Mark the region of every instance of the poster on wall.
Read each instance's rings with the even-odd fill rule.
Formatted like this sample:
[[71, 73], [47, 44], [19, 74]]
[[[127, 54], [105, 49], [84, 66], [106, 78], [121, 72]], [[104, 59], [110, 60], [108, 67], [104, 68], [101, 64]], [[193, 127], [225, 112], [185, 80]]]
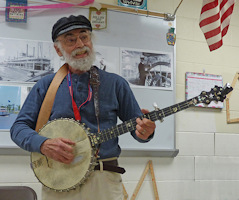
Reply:
[[23, 7], [27, 6], [27, 0], [6, 0], [6, 7], [7, 7], [5, 11], [5, 15], [7, 23], [8, 22], [22, 22], [26, 23], [27, 21], [27, 9], [21, 8], [17, 8], [19, 7]]
[[[208, 74], [204, 73], [186, 72], [186, 100], [190, 99], [201, 94], [202, 91], [204, 91], [208, 92], [217, 85], [217, 86], [222, 87], [223, 87], [223, 79], [221, 75]], [[200, 107], [221, 108], [223, 108], [223, 102], [217, 102], [213, 101], [208, 105], [201, 103], [200, 103], [195, 106]]]
[[94, 64], [96, 66], [99, 68], [108, 72], [116, 73], [119, 74], [119, 48], [115, 47], [101, 46], [95, 46], [95, 52], [96, 58]]
[[21, 100], [21, 87], [17, 86], [0, 86], [0, 97], [1, 95], [0, 102], [0, 129], [10, 129], [10, 128], [15, 120], [20, 110]]
[[40, 41], [33, 41], [16, 39], [0, 38], [0, 81], [4, 81], [27, 82], [36, 82], [43, 77], [48, 74], [54, 73], [54, 66], [57, 65], [55, 62], [57, 56], [54, 48], [52, 42]]
[[107, 8], [102, 8], [99, 10], [95, 8], [91, 7], [89, 9], [89, 19], [91, 23], [92, 27], [92, 29], [96, 30], [105, 29], [107, 28]]
[[121, 76], [122, 76], [134, 87], [147, 87], [153, 89], [173, 90], [172, 76], [173, 77], [172, 57], [171, 53], [161, 52], [157, 52], [141, 50], [121, 48], [120, 53], [121, 54], [120, 59]]
[[0, 85], [0, 97], [1, 95], [0, 102], [0, 130], [9, 130], [17, 117], [18, 113], [19, 113], [22, 106], [24, 102], [32, 87], [26, 86], [14, 86]]
[[147, 10], [147, 0], [118, 0], [118, 5], [121, 6], [130, 7], [134, 8]]

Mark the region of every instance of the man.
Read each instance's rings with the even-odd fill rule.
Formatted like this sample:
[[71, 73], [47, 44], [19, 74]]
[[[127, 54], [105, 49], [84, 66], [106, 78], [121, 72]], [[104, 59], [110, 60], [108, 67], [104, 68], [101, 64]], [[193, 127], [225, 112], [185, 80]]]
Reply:
[[144, 63], [144, 58], [142, 55], [140, 58], [140, 62], [138, 66], [139, 76], [139, 80], [140, 78], [139, 83], [141, 85], [145, 85], [146, 73], [146, 67]]
[[[149, 111], [145, 110], [141, 111], [127, 82], [119, 76], [96, 68], [99, 76], [100, 84], [98, 89], [99, 107], [100, 116], [96, 116], [94, 103], [95, 99], [90, 97], [91, 87], [89, 86], [91, 69], [95, 56], [92, 41], [92, 29], [90, 21], [82, 15], [76, 16], [65, 17], [58, 20], [53, 27], [52, 32], [52, 38], [56, 51], [59, 56], [64, 58], [69, 67], [68, 75], [64, 79], [58, 89], [51, 112], [49, 121], [60, 118], [73, 118], [84, 123], [90, 128], [92, 133], [96, 133], [116, 125], [118, 116], [123, 121], [135, 118]], [[47, 157], [68, 165], [74, 161], [74, 151], [75, 142], [64, 138], [47, 138], [40, 135], [34, 130], [37, 122], [38, 114], [47, 91], [54, 75], [48, 75], [37, 82], [29, 94], [16, 120], [11, 129], [11, 136], [14, 142], [24, 149], [31, 152], [39, 152]], [[98, 152], [100, 168], [98, 164], [93, 172], [84, 185], [68, 192], [56, 192], [43, 187], [42, 194], [43, 200], [65, 199], [76, 200], [112, 200], [123, 199], [123, 195], [121, 175], [115, 172], [105, 170], [102, 164], [107, 160], [117, 165], [115, 158], [119, 157], [121, 149], [118, 145], [118, 139], [117, 137], [101, 144]], [[153, 136], [155, 128], [155, 123], [148, 119], [143, 119], [137, 118], [136, 130], [131, 133], [134, 138], [140, 142], [148, 142]], [[71, 105], [77, 104], [77, 110]], [[78, 112], [78, 115], [74, 114]]]

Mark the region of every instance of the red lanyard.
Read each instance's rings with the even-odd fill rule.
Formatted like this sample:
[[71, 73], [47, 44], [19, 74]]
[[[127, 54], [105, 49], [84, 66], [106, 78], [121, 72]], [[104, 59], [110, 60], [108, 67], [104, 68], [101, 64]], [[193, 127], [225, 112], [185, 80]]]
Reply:
[[75, 119], [81, 121], [81, 117], [80, 112], [81, 107], [86, 105], [91, 101], [92, 95], [92, 89], [90, 85], [90, 83], [88, 83], [88, 96], [85, 102], [80, 105], [78, 109], [77, 106], [75, 102], [73, 97], [73, 93], [72, 80], [70, 71], [68, 71], [67, 79], [68, 85], [69, 90], [72, 101], [73, 110], [75, 118]]

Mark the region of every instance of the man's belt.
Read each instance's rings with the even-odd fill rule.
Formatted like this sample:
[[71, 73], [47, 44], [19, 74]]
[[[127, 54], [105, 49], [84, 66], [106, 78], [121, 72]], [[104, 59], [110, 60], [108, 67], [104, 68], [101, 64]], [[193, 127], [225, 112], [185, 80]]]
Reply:
[[[103, 170], [114, 172], [122, 174], [125, 173], [125, 169], [121, 167], [118, 166], [118, 162], [117, 160], [114, 160], [110, 161], [102, 161], [103, 163]], [[95, 170], [100, 170], [100, 164], [98, 163], [99, 164], [95, 166]]]

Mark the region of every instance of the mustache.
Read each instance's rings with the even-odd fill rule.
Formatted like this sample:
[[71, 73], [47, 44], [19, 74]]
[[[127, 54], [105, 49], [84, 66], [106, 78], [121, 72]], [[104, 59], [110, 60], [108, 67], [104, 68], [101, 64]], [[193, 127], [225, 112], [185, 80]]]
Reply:
[[78, 54], [86, 53], [90, 53], [91, 52], [89, 47], [88, 47], [84, 46], [86, 47], [75, 49], [76, 50], [72, 51], [71, 56], [76, 56]]

